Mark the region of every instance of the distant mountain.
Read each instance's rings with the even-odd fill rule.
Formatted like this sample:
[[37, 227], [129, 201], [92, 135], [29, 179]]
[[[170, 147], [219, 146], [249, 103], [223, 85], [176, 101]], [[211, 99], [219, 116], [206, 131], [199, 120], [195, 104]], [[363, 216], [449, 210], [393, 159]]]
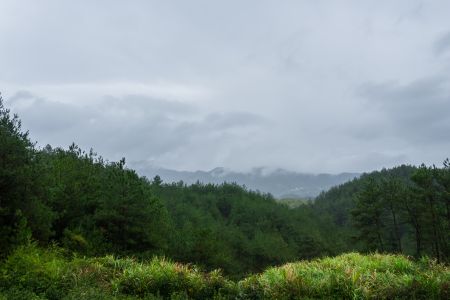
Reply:
[[182, 181], [187, 184], [191, 184], [199, 181], [203, 183], [212, 183], [219, 184], [225, 182], [235, 182], [252, 190], [258, 190], [265, 193], [270, 193], [278, 198], [312, 198], [318, 195], [320, 192], [358, 177], [361, 174], [355, 173], [327, 174], [318, 174], [300, 173], [289, 171], [282, 169], [255, 168], [248, 172], [237, 172], [228, 170], [224, 168], [216, 168], [209, 171], [178, 171], [142, 165], [132, 165], [141, 175], [151, 178], [158, 174], [165, 183]]

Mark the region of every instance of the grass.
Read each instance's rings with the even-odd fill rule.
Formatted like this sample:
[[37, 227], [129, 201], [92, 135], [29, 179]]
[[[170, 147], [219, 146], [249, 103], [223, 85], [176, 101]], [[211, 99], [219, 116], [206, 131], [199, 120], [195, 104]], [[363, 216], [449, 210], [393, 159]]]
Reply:
[[287, 264], [281, 267], [271, 268], [258, 275], [254, 275], [238, 283], [242, 294], [248, 298], [257, 299], [298, 299], [299, 297], [316, 299], [321, 298], [350, 299], [450, 299], [450, 270], [446, 267], [425, 259], [420, 262], [416, 263], [401, 255], [383, 255], [379, 254], [363, 255], [356, 253], [351, 253], [332, 258], [328, 258]]
[[129, 258], [118, 259], [111, 256], [100, 258], [69, 258], [58, 248], [43, 249], [33, 246], [18, 248], [0, 267], [0, 300], [2, 293], [9, 299], [142, 299], [211, 299], [225, 297], [232, 298], [236, 293], [236, 285], [222, 276], [218, 270], [208, 273], [202, 272], [193, 266], [177, 264], [162, 258], [155, 258], [145, 263]]
[[194, 266], [175, 263], [163, 258], [155, 258], [149, 261], [141, 262], [131, 258], [117, 258], [110, 256], [99, 258], [85, 258], [73, 257], [54, 247], [43, 249], [32, 245], [19, 248], [0, 265], [0, 299], [175, 299], [411, 299], [450, 299], [450, 269], [427, 259], [415, 262], [401, 255], [363, 255], [356, 253], [345, 254], [337, 257], [298, 262], [268, 269], [263, 273], [250, 276], [238, 282], [234, 282], [224, 277], [219, 271], [203, 272]]

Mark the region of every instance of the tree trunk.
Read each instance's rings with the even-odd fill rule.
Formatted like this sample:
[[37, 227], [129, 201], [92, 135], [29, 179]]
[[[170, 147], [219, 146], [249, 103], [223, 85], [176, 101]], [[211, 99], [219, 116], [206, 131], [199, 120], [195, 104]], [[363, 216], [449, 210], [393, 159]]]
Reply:
[[434, 207], [434, 201], [433, 197], [429, 196], [428, 199], [430, 210], [432, 217], [432, 221], [433, 241], [433, 246], [435, 253], [438, 264], [441, 260], [440, 257], [440, 247], [439, 243], [440, 237], [438, 232], [437, 219], [436, 213]]
[[396, 239], [398, 249], [398, 252], [402, 253], [402, 247], [401, 240], [398, 227], [396, 214], [392, 202], [390, 204], [390, 208], [393, 219], [394, 227], [394, 232]]

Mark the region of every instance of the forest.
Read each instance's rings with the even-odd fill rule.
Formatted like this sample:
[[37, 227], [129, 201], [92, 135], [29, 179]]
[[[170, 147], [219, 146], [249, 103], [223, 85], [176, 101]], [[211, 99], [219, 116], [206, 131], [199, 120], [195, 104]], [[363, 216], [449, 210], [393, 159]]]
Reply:
[[[19, 117], [10, 113], [0, 98], [0, 299], [62, 299], [61, 291], [70, 299], [125, 299], [129, 296], [150, 299], [209, 299], [292, 299], [301, 294], [308, 298], [323, 298], [322, 292], [338, 298], [409, 298], [415, 293], [415, 297], [443, 299], [450, 295], [450, 272], [447, 266], [450, 260], [450, 160], [445, 160], [442, 166], [402, 166], [364, 174], [360, 177], [322, 193], [315, 199], [292, 205], [280, 202], [271, 195], [249, 190], [235, 183], [186, 185], [182, 182], [163, 182], [159, 176], [150, 179], [140, 176], [126, 165], [125, 158], [117, 162], [108, 161], [91, 150], [85, 151], [75, 144], [65, 149], [48, 145], [40, 149], [22, 126]], [[378, 271], [381, 275], [386, 272], [384, 290], [372, 292], [377, 284], [365, 287], [361, 276]], [[296, 285], [288, 280], [290, 272], [311, 276], [309, 285]], [[148, 272], [163, 272], [164, 277], [151, 277]], [[90, 288], [78, 288], [78, 282], [86, 284]], [[394, 289], [388, 288], [398, 279], [398, 286]], [[395, 280], [388, 274], [401, 274]], [[351, 285], [341, 288], [346, 279]], [[322, 278], [316, 276], [321, 269]]]

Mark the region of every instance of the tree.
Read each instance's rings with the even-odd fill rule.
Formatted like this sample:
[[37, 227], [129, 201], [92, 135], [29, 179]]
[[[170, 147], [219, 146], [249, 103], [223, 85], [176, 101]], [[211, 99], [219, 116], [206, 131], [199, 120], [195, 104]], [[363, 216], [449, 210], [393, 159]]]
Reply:
[[404, 195], [404, 188], [402, 182], [397, 178], [393, 176], [388, 176], [382, 178], [380, 182], [380, 189], [383, 205], [387, 213], [386, 220], [387, 226], [392, 228], [386, 228], [387, 231], [392, 233], [392, 238], [390, 238], [392, 246], [389, 250], [397, 252], [402, 253], [402, 238], [400, 230], [400, 222], [401, 200]]
[[2, 242], [0, 245], [0, 255], [6, 254], [12, 247], [23, 242], [23, 239], [18, 237], [27, 237], [22, 232], [27, 231], [40, 241], [47, 240], [51, 234], [50, 230], [52, 218], [51, 212], [44, 201], [41, 198], [45, 192], [39, 182], [40, 171], [36, 162], [36, 152], [33, 145], [28, 136], [28, 132], [22, 131], [21, 123], [17, 115], [11, 115], [10, 110], [4, 107], [3, 100], [0, 94], [0, 229], [0, 239]]
[[106, 167], [105, 188], [104, 192], [101, 196], [100, 205], [94, 216], [96, 227], [100, 229], [104, 238], [119, 252], [130, 253], [160, 253], [167, 248], [167, 241], [169, 232], [169, 223], [167, 211], [159, 199], [154, 196], [150, 188], [150, 184], [145, 178], [141, 178], [133, 171], [124, 168], [124, 161], [111, 164]]
[[378, 250], [385, 251], [386, 244], [383, 236], [383, 232], [385, 228], [385, 225], [383, 221], [384, 208], [380, 186], [376, 180], [372, 178], [368, 178], [364, 189], [355, 196], [355, 207], [351, 212], [354, 222], [355, 227], [359, 230], [359, 234], [358, 239], [365, 241], [366, 245], [369, 250]]
[[445, 254], [445, 246], [447, 243], [444, 236], [441, 216], [440, 211], [442, 211], [440, 204], [439, 185], [436, 177], [438, 170], [434, 167], [428, 167], [422, 164], [413, 175], [412, 178], [417, 187], [416, 192], [421, 202], [425, 204], [424, 207], [425, 208], [424, 215], [425, 213], [424, 224], [426, 229], [432, 246], [433, 256], [437, 258], [438, 262], [440, 262]]

